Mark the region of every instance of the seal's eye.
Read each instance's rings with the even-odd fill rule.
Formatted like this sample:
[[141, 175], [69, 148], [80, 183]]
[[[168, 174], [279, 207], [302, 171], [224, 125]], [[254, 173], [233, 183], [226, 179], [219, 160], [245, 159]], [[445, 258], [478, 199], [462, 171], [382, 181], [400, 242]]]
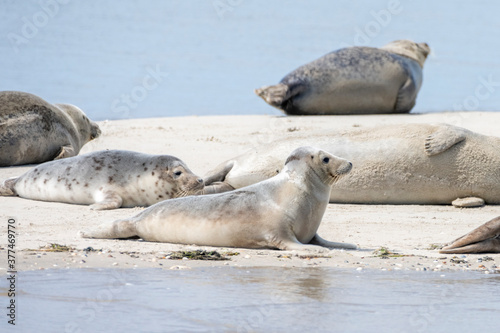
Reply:
[[324, 157], [322, 161], [323, 161], [323, 163], [327, 164], [328, 163], [330, 159], [328, 157]]
[[177, 177], [181, 175], [182, 173], [182, 171], [177, 171], [173, 173], [175, 174], [174, 175]]

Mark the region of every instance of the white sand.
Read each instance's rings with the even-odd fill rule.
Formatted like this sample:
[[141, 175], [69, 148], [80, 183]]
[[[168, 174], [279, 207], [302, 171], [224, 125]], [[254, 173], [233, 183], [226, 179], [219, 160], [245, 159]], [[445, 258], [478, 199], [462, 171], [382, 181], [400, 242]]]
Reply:
[[[500, 254], [487, 255], [495, 260], [481, 260], [485, 255], [458, 256], [458, 259], [467, 259], [467, 263], [456, 264], [449, 260], [455, 256], [439, 254], [436, 250], [429, 250], [430, 244], [448, 242], [500, 214], [500, 206], [489, 206], [471, 209], [458, 209], [450, 206], [390, 205], [355, 205], [329, 204], [319, 231], [320, 236], [329, 240], [356, 243], [361, 249], [354, 251], [332, 251], [326, 255], [332, 258], [301, 259], [294, 253], [279, 251], [235, 249], [216, 249], [221, 252], [234, 251], [241, 253], [227, 261], [215, 261], [170, 260], [165, 258], [171, 251], [191, 249], [212, 249], [207, 247], [154, 243], [132, 240], [90, 240], [77, 237], [78, 230], [137, 213], [141, 208], [93, 211], [86, 206], [34, 201], [15, 197], [0, 197], [0, 209], [3, 225], [1, 233], [0, 268], [5, 270], [7, 235], [7, 217], [14, 217], [18, 228], [16, 265], [18, 270], [72, 267], [189, 267], [221, 265], [260, 266], [314, 266], [373, 269], [445, 270], [450, 269], [495, 271], [496, 263], [500, 263]], [[344, 129], [356, 126], [369, 126], [381, 124], [446, 122], [488, 135], [497, 135], [500, 113], [476, 112], [450, 112], [428, 114], [312, 117], [236, 116], [224, 116], [141, 119], [99, 122], [103, 135], [84, 147], [81, 153], [106, 149], [124, 149], [156, 154], [169, 154], [179, 157], [196, 173], [201, 176], [220, 163], [256, 145], [289, 136], [325, 129]], [[38, 249], [51, 243], [74, 247], [76, 251], [59, 253], [43, 252]], [[382, 259], [374, 256], [373, 251], [381, 247], [409, 256]], [[31, 167], [0, 168], [0, 179], [20, 175]], [[83, 252], [86, 247], [104, 250], [101, 252]]]

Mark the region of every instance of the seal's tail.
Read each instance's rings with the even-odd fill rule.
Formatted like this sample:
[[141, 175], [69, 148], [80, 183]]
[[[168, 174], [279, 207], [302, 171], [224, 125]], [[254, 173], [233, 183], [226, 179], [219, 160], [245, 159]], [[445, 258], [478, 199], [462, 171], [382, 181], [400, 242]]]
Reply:
[[16, 195], [14, 188], [14, 186], [16, 183], [18, 179], [18, 177], [15, 177], [7, 179], [1, 183], [0, 184], [0, 196], [12, 196]]

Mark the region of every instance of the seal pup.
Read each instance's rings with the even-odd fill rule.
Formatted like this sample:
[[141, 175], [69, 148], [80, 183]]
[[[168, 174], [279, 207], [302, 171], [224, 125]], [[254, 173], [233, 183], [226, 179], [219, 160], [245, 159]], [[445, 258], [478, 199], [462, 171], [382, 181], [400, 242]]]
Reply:
[[439, 252], [446, 254], [455, 254], [478, 253], [500, 253], [500, 217], [496, 217], [463, 236], [462, 236], [455, 240], [450, 244], [442, 248]]
[[288, 115], [320, 115], [355, 114], [408, 113], [413, 107], [423, 79], [422, 68], [430, 49], [426, 43], [415, 43], [409, 40], [396, 40], [380, 48], [364, 47], [354, 47], [344, 48], [330, 53], [312, 62], [298, 68], [283, 78], [279, 84], [271, 86], [266, 86], [255, 90], [256, 94], [269, 104], [281, 110]]
[[302, 250], [323, 251], [325, 247], [357, 248], [352, 244], [330, 242], [321, 238], [316, 233], [327, 206], [331, 186], [353, 167], [350, 162], [313, 147], [301, 147], [293, 151], [288, 157], [281, 173], [272, 178], [245, 188], [227, 193], [189, 197], [165, 201], [154, 205], [133, 217], [103, 224], [91, 230], [79, 233], [83, 238], [127, 238], [138, 236], [147, 241], [226, 247], [257, 248], [266, 248], [286, 250]]
[[6, 179], [0, 187], [0, 195], [16, 195], [28, 199], [90, 205], [90, 209], [101, 210], [123, 207], [148, 206], [163, 200], [197, 193], [202, 191], [204, 185], [203, 180], [191, 172], [184, 162], [175, 157], [167, 155], [151, 155], [128, 151], [118, 150], [107, 150], [94, 152], [70, 158], [48, 162], [37, 166], [19, 177]]
[[337, 156], [350, 160], [354, 165], [353, 171], [338, 181], [336, 186], [332, 188], [330, 202], [368, 204], [450, 204], [459, 207], [479, 206], [485, 204], [500, 204], [500, 138], [478, 134], [460, 127], [444, 124], [408, 124], [404, 125], [387, 125], [342, 131], [329, 131], [288, 138], [257, 147], [235, 158], [222, 163], [205, 177], [205, 193], [214, 193], [243, 187], [271, 177], [281, 170], [282, 162], [290, 148], [305, 145], [314, 145]]
[[97, 124], [89, 120], [83, 112], [78, 107], [68, 104], [51, 104], [39, 97], [25, 92], [9, 91], [2, 91], [0, 95], [0, 166], [9, 166], [38, 163], [77, 155], [83, 145], [99, 136], [101, 132]]

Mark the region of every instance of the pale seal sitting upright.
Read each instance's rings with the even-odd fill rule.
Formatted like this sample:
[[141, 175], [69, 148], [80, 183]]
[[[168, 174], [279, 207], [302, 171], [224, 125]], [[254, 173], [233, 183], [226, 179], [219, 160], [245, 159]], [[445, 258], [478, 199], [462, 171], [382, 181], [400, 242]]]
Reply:
[[479, 253], [500, 253], [500, 217], [497, 217], [482, 225], [465, 235], [460, 237], [442, 249], [439, 253], [452, 254]]
[[246, 186], [271, 177], [280, 171], [283, 166], [281, 162], [291, 147], [306, 145], [314, 145], [333, 154], [350, 160], [354, 165], [353, 171], [341, 179], [332, 189], [330, 201], [340, 203], [381, 204], [453, 204], [460, 207], [469, 205], [471, 200], [455, 200], [459, 198], [477, 197], [484, 199], [479, 203], [500, 204], [500, 138], [482, 135], [462, 128], [444, 124], [408, 124], [371, 127], [341, 131], [329, 131], [321, 133], [308, 133], [303, 137], [288, 138], [257, 147], [235, 158], [222, 163], [205, 178], [205, 193], [211, 193], [225, 191]]
[[279, 84], [254, 90], [256, 94], [264, 99], [270, 105], [282, 110], [289, 115], [320, 115], [355, 114], [408, 113], [413, 107], [423, 79], [422, 68], [430, 49], [426, 43], [417, 43], [407, 40], [398, 40], [388, 44], [381, 48], [363, 47], [349, 47], [332, 52], [312, 62], [298, 68], [283, 78]]
[[43, 163], [32, 169], [19, 177], [7, 179], [0, 186], [0, 195], [17, 195], [24, 198], [38, 200], [90, 205], [92, 209], [113, 209], [121, 207], [148, 206], [166, 199], [201, 193], [204, 186], [203, 180], [192, 173], [182, 161], [175, 157], [167, 155], [151, 155], [128, 151], [113, 150], [95, 152], [60, 160]]
[[320, 224], [327, 205], [331, 186], [351, 169], [351, 163], [313, 147], [302, 147], [293, 151], [286, 161], [282, 172], [269, 180], [235, 191], [219, 194], [189, 197], [165, 201], [152, 206], [133, 217], [103, 224], [89, 231], [81, 232], [81, 236], [87, 238], [127, 238], [138, 236], [148, 241], [228, 247], [257, 248], [267, 248], [287, 250], [304, 250], [323, 251], [323, 247], [357, 248], [352, 244], [329, 242], [319, 237], [316, 232]]
[[84, 144], [99, 136], [101, 132], [97, 124], [89, 120], [79, 107], [67, 104], [51, 104], [39, 97], [25, 92], [3, 91], [0, 95], [0, 166], [8, 166], [37, 163], [67, 157], [76, 156]]

